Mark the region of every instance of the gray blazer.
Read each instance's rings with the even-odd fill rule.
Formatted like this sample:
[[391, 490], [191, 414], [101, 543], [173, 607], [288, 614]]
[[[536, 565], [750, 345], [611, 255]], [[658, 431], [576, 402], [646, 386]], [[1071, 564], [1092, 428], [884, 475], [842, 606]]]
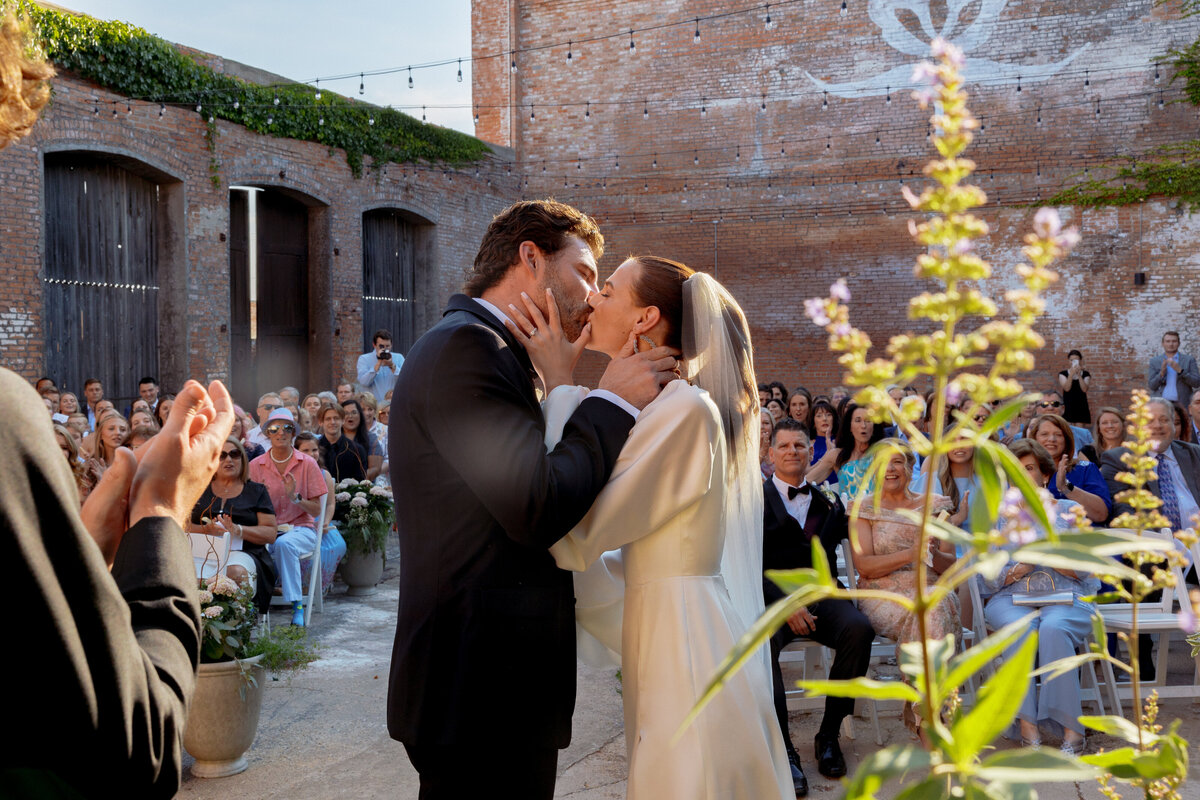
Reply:
[[[1178, 372], [1176, 384], [1179, 396], [1179, 402], [1186, 407], [1193, 391], [1200, 387], [1200, 373], [1195, 358], [1181, 352], [1177, 352], [1176, 357], [1180, 367]], [[1166, 355], [1161, 353], [1150, 360], [1147, 372], [1147, 382], [1149, 390], [1155, 394], [1160, 394], [1167, 381], [1162, 373], [1162, 368]]]
[[[1124, 447], [1107, 450], [1101, 458], [1101, 471], [1109, 487], [1110, 493], [1114, 499], [1112, 511], [1112, 518], [1124, 513], [1132, 513], [1133, 509], [1128, 504], [1116, 500], [1116, 494], [1131, 488], [1126, 484], [1115, 479], [1117, 474], [1129, 470], [1121, 460], [1121, 456], [1129, 451]], [[1185, 442], [1175, 439], [1170, 446], [1173, 454], [1179, 464], [1187, 487], [1193, 498], [1200, 502], [1200, 445]], [[1155, 495], [1159, 497], [1158, 480], [1148, 482], [1146, 488]]]

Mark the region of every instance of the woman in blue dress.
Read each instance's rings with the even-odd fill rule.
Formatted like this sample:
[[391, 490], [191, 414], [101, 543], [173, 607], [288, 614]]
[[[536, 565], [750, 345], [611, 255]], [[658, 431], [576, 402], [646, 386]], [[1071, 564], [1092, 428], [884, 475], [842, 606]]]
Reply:
[[1082, 506], [1092, 523], [1103, 524], [1111, 514], [1112, 502], [1107, 484], [1096, 464], [1075, 458], [1075, 439], [1070, 425], [1060, 415], [1046, 414], [1034, 418], [1026, 429], [1026, 437], [1035, 441], [1045, 449], [1055, 464], [1056, 472], [1051, 477], [1047, 488], [1056, 499], [1067, 499]]
[[837, 455], [835, 440], [840, 425], [835, 407], [826, 399], [820, 398], [812, 402], [806, 422], [811, 443], [811, 466], [806, 476], [806, 480], [820, 484], [835, 484], [837, 480], [835, 462]]

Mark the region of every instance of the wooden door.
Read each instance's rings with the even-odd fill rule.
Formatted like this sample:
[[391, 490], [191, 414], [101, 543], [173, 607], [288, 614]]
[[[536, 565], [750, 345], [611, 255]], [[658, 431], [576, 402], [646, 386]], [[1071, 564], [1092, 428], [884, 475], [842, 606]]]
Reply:
[[375, 330], [386, 329], [392, 333], [394, 349], [404, 355], [414, 341], [414, 293], [418, 226], [406, 220], [395, 209], [380, 209], [367, 212], [363, 217], [363, 296], [362, 300], [364, 353], [373, 348], [372, 338]]
[[250, 317], [249, 266], [249, 236], [247, 191], [234, 189], [230, 194], [230, 331], [231, 393], [243, 408], [253, 409], [257, 402], [257, 384], [254, 377], [254, 353], [252, 347]]
[[55, 379], [61, 388], [81, 394], [87, 376], [102, 380], [107, 398], [124, 403], [136, 396], [137, 382], [143, 375], [158, 376], [158, 262], [157, 223], [159, 196], [158, 185], [96, 155], [72, 153], [45, 155], [46, 236], [43, 281], [46, 374]]
[[268, 190], [259, 193], [257, 199], [257, 344], [254, 362], [258, 393], [277, 390], [286, 385], [308, 387], [309, 340], [310, 336], [308, 294], [308, 219], [307, 206], [280, 193]]

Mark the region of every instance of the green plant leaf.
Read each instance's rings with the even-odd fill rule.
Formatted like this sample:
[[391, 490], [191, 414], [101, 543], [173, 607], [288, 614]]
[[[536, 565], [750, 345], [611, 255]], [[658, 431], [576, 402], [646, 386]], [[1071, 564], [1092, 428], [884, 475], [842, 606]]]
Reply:
[[953, 657], [950, 661], [947, 675], [939, 686], [941, 696], [938, 700], [944, 700], [950, 692], [962, 686], [973, 676], [979, 673], [983, 667], [998, 657], [1022, 635], [1027, 632], [1031, 620], [1038, 615], [1032, 612], [996, 631], [983, 640]]
[[[928, 521], [929, 533], [940, 539], [949, 541], [957, 545], [962, 545], [968, 548], [974, 548], [974, 538], [967, 532], [944, 520], [940, 520], [935, 516], [931, 516]], [[898, 515], [918, 526], [922, 523], [922, 513], [908, 509], [894, 509]]]
[[1045, 782], [1075, 782], [1094, 779], [1101, 772], [1093, 766], [1081, 763], [1075, 759], [1060, 752], [1049, 748], [1038, 750], [1024, 749], [1000, 751], [986, 758], [975, 772], [980, 779], [1015, 784], [1025, 784]]
[[[978, 533], [990, 530], [998, 516], [999, 507], [1003, 494], [1003, 484], [1000, 474], [1001, 467], [988, 449], [975, 448], [975, 472], [979, 483], [982, 502], [970, 503], [971, 531]], [[994, 420], [995, 414], [987, 420], [985, 427]], [[1019, 412], [1019, 403], [1016, 408]]]
[[1162, 748], [1156, 751], [1141, 752], [1132, 747], [1124, 747], [1102, 753], [1084, 756], [1079, 760], [1100, 768], [1109, 773], [1115, 778], [1126, 782], [1139, 780], [1152, 781], [1175, 774], [1179, 766], [1176, 753], [1173, 748]]
[[802, 590], [806, 590], [822, 586], [819, 576], [815, 570], [810, 568], [802, 568], [790, 570], [767, 570], [763, 573], [785, 592], [789, 594]]
[[881, 681], [865, 678], [856, 678], [845, 680], [800, 680], [795, 685], [816, 695], [857, 698], [871, 698], [877, 700], [898, 700], [916, 702], [920, 701], [920, 695], [910, 686], [899, 681]]
[[1032, 631], [989, 680], [981, 687], [975, 707], [954, 723], [949, 754], [960, 767], [968, 766], [978, 754], [1011, 724], [1029, 687], [1031, 669], [1036, 655], [1037, 633]]
[[933, 764], [930, 753], [916, 744], [903, 745], [893, 745], [873, 753], [864, 758], [847, 782], [845, 800], [858, 800], [864, 798], [873, 798], [880, 787], [888, 780], [918, 770], [926, 770]]
[[1057, 538], [1052, 522], [1047, 515], [1036, 487], [1024, 467], [1008, 448], [998, 442], [988, 439], [979, 443], [977, 447], [986, 451], [1003, 469], [1010, 484], [1019, 490], [1026, 502], [1028, 509], [1043, 530], [1047, 531], [1051, 539]]
[[939, 800], [946, 796], [947, 787], [945, 777], [933, 775], [919, 782], [907, 786], [895, 796], [895, 800]]
[[[1123, 717], [1111, 715], [1103, 716], [1083, 716], [1078, 719], [1085, 726], [1134, 744], [1138, 744], [1138, 729], [1136, 725]], [[1155, 745], [1162, 737], [1148, 731], [1142, 731], [1142, 737], [1146, 745]]]
[[[899, 648], [899, 666], [902, 673], [910, 677], [919, 692], [924, 693], [925, 689], [924, 682], [923, 657], [920, 641], [902, 643]], [[943, 639], [927, 639], [928, 656], [934, 668], [935, 679], [939, 684], [943, 680], [949, 663], [954, 655], [955, 641], [953, 634], [947, 634]]]
[[1127, 579], [1136, 579], [1139, 573], [1134, 569], [1111, 558], [1097, 555], [1085, 547], [1060, 541], [1039, 540], [1014, 550], [1012, 560], [1031, 564], [1050, 567], [1059, 570], [1073, 570], [1078, 572], [1108, 574]]
[[1107, 530], [1088, 530], [1084, 531], [1072, 531], [1060, 533], [1060, 541], [1065, 544], [1086, 548], [1098, 556], [1119, 556], [1135, 551], [1158, 553], [1170, 552], [1175, 549], [1172, 542], [1162, 538], [1146, 536], [1140, 537], [1130, 533]]
[[993, 411], [989, 417], [980, 427], [979, 438], [986, 439], [998, 431], [1018, 416], [1020, 412], [1029, 401], [1028, 395], [1022, 395], [1014, 399], [1008, 401], [999, 408]]

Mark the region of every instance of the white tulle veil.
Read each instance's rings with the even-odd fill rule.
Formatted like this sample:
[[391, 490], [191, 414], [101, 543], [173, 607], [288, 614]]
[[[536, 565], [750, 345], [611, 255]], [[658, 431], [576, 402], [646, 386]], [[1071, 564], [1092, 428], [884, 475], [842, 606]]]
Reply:
[[724, 516], [724, 542], [721, 572], [735, 609], [746, 629], [763, 613], [762, 562], [763, 487], [759, 462], [760, 417], [750, 334], [743, 311], [729, 292], [708, 274], [695, 273], [684, 282], [682, 348], [689, 381], [707, 392], [719, 410], [728, 456]]

